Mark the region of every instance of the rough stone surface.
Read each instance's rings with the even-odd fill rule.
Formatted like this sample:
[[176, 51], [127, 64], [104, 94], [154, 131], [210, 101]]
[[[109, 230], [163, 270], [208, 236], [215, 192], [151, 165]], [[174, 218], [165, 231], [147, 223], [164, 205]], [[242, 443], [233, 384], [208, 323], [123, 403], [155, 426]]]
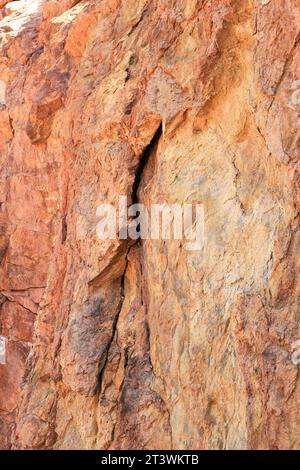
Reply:
[[[300, 23], [300, 0], [37, 0], [0, 2], [0, 332], [7, 340], [7, 363], [0, 366], [0, 448], [11, 449], [300, 449], [300, 385], [298, 368], [291, 359], [294, 341], [300, 339], [299, 283]], [[100, 241], [96, 235], [96, 207], [102, 203], [117, 204], [120, 194], [145, 203], [200, 203], [204, 204], [206, 244], [202, 251], [186, 251], [180, 241]], [[146, 151], [149, 160], [140, 172]]]

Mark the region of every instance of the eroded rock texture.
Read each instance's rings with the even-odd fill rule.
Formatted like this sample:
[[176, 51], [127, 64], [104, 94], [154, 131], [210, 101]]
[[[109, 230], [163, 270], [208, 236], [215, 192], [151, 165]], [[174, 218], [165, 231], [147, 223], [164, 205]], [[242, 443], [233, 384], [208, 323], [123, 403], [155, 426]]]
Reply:
[[[291, 360], [294, 341], [300, 339], [299, 285], [300, 17], [300, 0], [24, 0], [11, 2], [0, 1], [0, 258], [0, 334], [7, 339], [7, 363], [0, 366], [0, 448], [29, 449], [300, 449], [300, 384], [297, 365]], [[186, 251], [180, 241], [100, 241], [96, 234], [96, 207], [102, 203], [118, 204], [120, 194], [145, 203], [203, 203], [205, 210], [206, 247], [201, 251]]]

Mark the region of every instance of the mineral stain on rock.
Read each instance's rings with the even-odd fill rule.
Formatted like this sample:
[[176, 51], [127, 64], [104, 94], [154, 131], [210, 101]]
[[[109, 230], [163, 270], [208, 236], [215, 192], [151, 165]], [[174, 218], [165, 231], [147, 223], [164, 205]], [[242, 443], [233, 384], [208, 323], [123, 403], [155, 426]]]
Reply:
[[[0, 449], [300, 449], [300, 382], [294, 350], [300, 338], [299, 267], [300, 35], [300, 5], [298, 0], [171, 0], [45, 0], [0, 2], [0, 338], [5, 338], [5, 361], [0, 359]], [[118, 206], [119, 196], [127, 196], [129, 204], [196, 203], [204, 205], [206, 243], [203, 250], [188, 252], [179, 240], [99, 240], [96, 233], [98, 205], [107, 203]]]

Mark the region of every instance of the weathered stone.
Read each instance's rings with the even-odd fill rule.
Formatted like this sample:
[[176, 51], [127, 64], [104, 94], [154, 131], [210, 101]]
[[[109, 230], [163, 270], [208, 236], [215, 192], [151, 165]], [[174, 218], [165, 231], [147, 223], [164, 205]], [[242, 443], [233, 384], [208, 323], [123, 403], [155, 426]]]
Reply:
[[[170, 0], [166, 1], [126, 0], [0, 1], [0, 335], [7, 339], [6, 364], [0, 364], [0, 448], [7, 449], [300, 449], [300, 385], [295, 350], [300, 339], [299, 276], [300, 23], [299, 0]], [[127, 196], [129, 203], [202, 203], [205, 214], [205, 248], [200, 251], [188, 251], [180, 240], [99, 240], [96, 233], [98, 205], [118, 203], [120, 196]]]

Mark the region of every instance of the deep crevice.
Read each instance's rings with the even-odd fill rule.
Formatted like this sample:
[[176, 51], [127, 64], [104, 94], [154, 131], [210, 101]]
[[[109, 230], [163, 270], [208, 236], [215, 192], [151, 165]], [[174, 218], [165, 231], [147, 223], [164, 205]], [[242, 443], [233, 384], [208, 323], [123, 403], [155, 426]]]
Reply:
[[[140, 242], [139, 238], [134, 244], [130, 246], [127, 252], [125, 259], [125, 265], [123, 273], [121, 279], [121, 298], [119, 307], [114, 319], [112, 327], [112, 331], [111, 338], [106, 350], [104, 359], [102, 365], [100, 366], [98, 386], [100, 395], [103, 391], [104, 378], [106, 367], [108, 362], [109, 354], [111, 347], [116, 335], [118, 322], [125, 298], [125, 282], [126, 274], [128, 263], [128, 256], [130, 251], [132, 247]], [[132, 188], [132, 195], [131, 193], [132, 204], [137, 204], [139, 200], [138, 194], [140, 185], [142, 180], [144, 170], [148, 162], [150, 157], [156, 149], [159, 141], [162, 134], [162, 124], [161, 122], [153, 137], [148, 145], [143, 152], [137, 169], [135, 175], [135, 177]]]
[[66, 215], [64, 215], [62, 219], [62, 244], [64, 244], [67, 238], [68, 228], [68, 227], [66, 219]]
[[162, 134], [162, 122], [158, 128], [150, 143], [145, 149], [142, 154], [139, 165], [136, 171], [135, 178], [132, 188], [132, 203], [134, 204], [138, 203], [139, 198], [138, 197], [139, 186], [140, 186], [144, 170], [148, 162], [151, 155], [156, 148], [158, 144], [160, 138]]
[[98, 383], [100, 395], [102, 392], [104, 377], [105, 372], [108, 361], [109, 353], [116, 334], [119, 317], [123, 307], [123, 305], [125, 298], [125, 280], [128, 263], [128, 256], [130, 249], [129, 249], [126, 256], [126, 262], [125, 266], [124, 271], [121, 278], [121, 295], [120, 304], [118, 308], [117, 312], [113, 321], [111, 338], [109, 342], [106, 350], [105, 357], [103, 364], [99, 372], [99, 379]]

